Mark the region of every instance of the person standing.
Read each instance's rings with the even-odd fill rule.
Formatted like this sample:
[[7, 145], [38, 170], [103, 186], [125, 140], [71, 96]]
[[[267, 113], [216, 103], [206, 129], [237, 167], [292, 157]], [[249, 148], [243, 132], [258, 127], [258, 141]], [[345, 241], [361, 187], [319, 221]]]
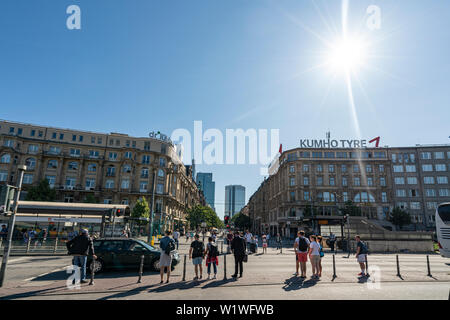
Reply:
[[180, 234], [178, 229], [176, 229], [176, 230], [173, 234], [173, 238], [175, 242], [176, 246], [177, 251], [179, 247], [179, 242]]
[[167, 269], [167, 278], [166, 283], [169, 283], [171, 268], [172, 259], [171, 252], [176, 249], [175, 248], [175, 241], [171, 238], [170, 237], [171, 232], [170, 230], [166, 230], [165, 232], [165, 236], [160, 240], [160, 247], [161, 251], [160, 256], [160, 275], [161, 279], [160, 283], [161, 285], [164, 281], [163, 282], [164, 274], [164, 269], [168, 268]]
[[269, 232], [266, 236], [267, 244], [269, 247], [270, 245], [270, 234]]
[[319, 273], [320, 253], [320, 246], [317, 241], [317, 237], [315, 235], [311, 235], [310, 238], [310, 242], [309, 255], [312, 268], [312, 274], [313, 272], [312, 278], [314, 279], [318, 279], [319, 277]]
[[335, 245], [336, 239], [335, 235], [331, 232], [329, 237], [330, 247], [332, 252], [334, 252]]
[[300, 264], [301, 268], [301, 278], [306, 278], [306, 265], [308, 254], [310, 243], [310, 242], [305, 236], [305, 232], [302, 230], [298, 232], [298, 236], [295, 240], [294, 246], [294, 250], [297, 256], [296, 263], [296, 276], [298, 276], [299, 266]]
[[205, 254], [207, 258], [206, 261], [207, 270], [208, 274], [208, 280], [210, 279], [211, 269], [211, 265], [213, 265], [214, 272], [214, 276], [213, 279], [216, 279], [217, 274], [218, 256], [219, 254], [218, 249], [214, 242], [214, 239], [211, 237], [208, 238], [208, 243], [206, 249]]
[[66, 243], [67, 250], [69, 255], [73, 256], [72, 263], [75, 266], [79, 267], [81, 272], [81, 283], [87, 283], [86, 278], [86, 270], [87, 256], [90, 255], [95, 259], [97, 258], [94, 251], [93, 241], [89, 236], [87, 229], [82, 229], [81, 235], [79, 235], [74, 238]]
[[239, 236], [239, 232], [236, 231], [236, 232], [232, 241], [231, 245], [231, 249], [234, 255], [235, 265], [235, 272], [232, 276], [233, 278], [237, 278], [238, 274], [238, 270], [240, 279], [243, 275], [243, 263], [244, 257], [246, 253], [246, 240]]
[[231, 243], [233, 239], [233, 234], [231, 230], [229, 230], [229, 232], [226, 237], [227, 241], [227, 253], [231, 253]]
[[8, 232], [8, 230], [5, 224], [4, 223], [1, 227], [0, 233], [0, 237], [4, 240], [6, 240]]
[[268, 245], [267, 243], [268, 239], [267, 241], [267, 237], [268, 236], [264, 235], [262, 237], [262, 242], [263, 254], [266, 253], [267, 253], [267, 245]]
[[317, 236], [317, 241], [319, 244], [320, 248], [319, 252], [320, 256], [319, 265], [319, 279], [322, 275], [322, 263], [321, 263], [323, 256], [324, 258], [323, 243], [323, 239], [321, 235]]
[[282, 239], [280, 234], [278, 233], [277, 232], [276, 241], [277, 246], [276, 248], [277, 250], [281, 249]]
[[250, 233], [248, 229], [247, 229], [244, 237], [245, 239], [247, 249], [249, 249], [252, 242], [253, 235]]
[[[195, 268], [195, 275], [194, 280], [202, 279], [202, 262], [204, 257], [205, 251], [205, 247], [203, 242], [199, 240], [199, 234], [195, 234], [194, 239], [195, 239], [191, 244], [190, 250], [189, 253], [189, 259], [192, 260], [193, 264]], [[198, 269], [200, 269], [200, 276], [198, 276]]]
[[363, 277], [365, 276], [365, 270], [366, 266], [365, 264], [366, 260], [366, 256], [368, 252], [368, 251], [367, 247], [365, 243], [361, 241], [360, 235], [356, 235], [355, 239], [357, 243], [356, 257], [359, 264], [360, 265], [361, 273], [358, 274], [358, 276]]

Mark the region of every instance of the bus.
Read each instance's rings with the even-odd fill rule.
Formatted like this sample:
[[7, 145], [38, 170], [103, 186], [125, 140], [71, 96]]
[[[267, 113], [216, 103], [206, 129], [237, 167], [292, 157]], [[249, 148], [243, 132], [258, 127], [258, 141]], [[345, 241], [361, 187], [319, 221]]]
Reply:
[[436, 216], [435, 218], [436, 222], [436, 226], [437, 236], [440, 254], [444, 257], [450, 258], [450, 202], [446, 202], [448, 203], [443, 203], [439, 204], [436, 210]]

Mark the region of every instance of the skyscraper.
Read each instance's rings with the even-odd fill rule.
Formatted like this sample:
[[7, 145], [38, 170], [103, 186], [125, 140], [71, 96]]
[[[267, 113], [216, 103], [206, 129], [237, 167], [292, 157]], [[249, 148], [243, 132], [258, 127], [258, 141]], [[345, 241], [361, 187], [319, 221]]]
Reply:
[[240, 211], [245, 205], [245, 187], [240, 185], [229, 185], [225, 187], [225, 216], [229, 216], [231, 217], [236, 214], [240, 212]]
[[212, 173], [205, 173], [199, 172], [196, 177], [196, 181], [200, 188], [203, 192], [207, 203], [215, 210], [214, 204], [215, 202], [215, 183], [212, 179]]

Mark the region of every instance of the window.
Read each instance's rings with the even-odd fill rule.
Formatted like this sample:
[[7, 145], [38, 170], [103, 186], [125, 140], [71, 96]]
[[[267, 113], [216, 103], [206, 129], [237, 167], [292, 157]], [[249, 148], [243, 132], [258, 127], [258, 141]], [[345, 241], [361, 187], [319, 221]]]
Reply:
[[95, 179], [91, 178], [87, 178], [85, 183], [85, 187], [87, 190], [94, 189], [95, 187]]
[[38, 132], [38, 136], [41, 137], [43, 137], [43, 131], [39, 130]]
[[370, 193], [366, 192], [361, 192], [356, 195], [354, 199], [354, 202], [375, 202], [375, 199]]
[[59, 138], [61, 140], [65, 139], [64, 138], [64, 134], [62, 133], [60, 133]]
[[128, 151], [125, 153], [125, 158], [128, 159], [132, 159], [132, 152]]
[[353, 181], [353, 185], [356, 186], [360, 186], [360, 178], [358, 177], [354, 177]]
[[427, 209], [431, 210], [435, 210], [437, 207], [437, 202], [427, 202]]
[[295, 191], [291, 191], [290, 194], [290, 200], [291, 202], [295, 202], [296, 198], [295, 200]]
[[303, 164], [303, 172], [309, 172], [309, 165], [307, 164]]
[[316, 166], [316, 172], [322, 172], [323, 170], [322, 166], [323, 165], [319, 164], [317, 165]]
[[83, 138], [84, 138], [81, 134], [79, 137], [79, 142], [83, 142]]
[[386, 192], [382, 192], [381, 195], [381, 199], [383, 203], [387, 203], [388, 202], [387, 200], [387, 196]]
[[410, 189], [409, 192], [409, 197], [419, 197], [419, 193], [418, 190], [414, 189]]
[[322, 152], [312, 152], [312, 158], [322, 158]]
[[431, 152], [421, 152], [421, 159], [426, 160], [432, 159], [431, 158]]
[[342, 186], [348, 186], [348, 182], [347, 177], [342, 177]]
[[394, 182], [395, 184], [399, 184], [401, 185], [405, 184], [405, 181], [403, 177], [396, 177], [394, 178]]
[[328, 167], [328, 172], [332, 173], [335, 172], [335, 166], [332, 164], [331, 163]]
[[33, 174], [24, 174], [23, 179], [23, 184], [32, 184], [33, 182]]
[[300, 157], [303, 158], [310, 158], [310, 152], [302, 151], [300, 151]]
[[316, 182], [316, 183], [318, 186], [322, 186], [323, 184], [323, 177], [319, 176], [318, 175]]
[[295, 186], [295, 177], [290, 177], [290, 186]]
[[140, 182], [140, 192], [147, 192], [148, 184], [148, 182]]
[[444, 152], [434, 152], [434, 158], [436, 159], [440, 159], [438, 160], [443, 159], [444, 159]]
[[341, 171], [342, 173], [346, 173], [347, 171], [347, 166], [345, 165], [341, 165]]
[[91, 144], [95, 144], [96, 140], [94, 136], [91, 136]]
[[384, 172], [384, 165], [380, 164], [379, 167], [379, 172]]
[[425, 195], [428, 197], [434, 197], [436, 196], [436, 192], [435, 189], [425, 189]]
[[54, 188], [55, 187], [56, 177], [57, 176], [47, 175], [46, 174], [45, 179], [48, 181], [50, 188]]
[[49, 160], [48, 163], [47, 168], [50, 169], [56, 169], [58, 166], [58, 161], [56, 160]]
[[372, 166], [370, 165], [366, 165], [366, 171], [367, 173], [371, 173], [372, 171]]
[[381, 152], [377, 151], [379, 152], [374, 152], [374, 158], [385, 158], [386, 156], [385, 152]]
[[407, 209], [408, 206], [406, 202], [397, 202], [397, 207], [401, 208], [402, 209]]
[[355, 173], [359, 173], [360, 169], [359, 171], [359, 165], [355, 164], [354, 166], [353, 164], [353, 172]]
[[149, 176], [149, 169], [147, 168], [142, 168], [141, 171], [141, 178], [148, 178]]
[[56, 139], [57, 138], [57, 134], [58, 133], [54, 132], [52, 134], [52, 139]]
[[434, 177], [424, 177], [424, 184], [432, 184], [436, 183], [434, 181]]
[[406, 197], [406, 190], [402, 189], [397, 189], [396, 192], [396, 196], [399, 197]]
[[416, 172], [416, 166], [414, 165], [406, 165], [406, 172]]
[[166, 165], [166, 159], [162, 157], [159, 159], [159, 164], [161, 167], [165, 167]]
[[125, 198], [126, 199], [122, 199], [121, 204], [124, 205], [129, 205], [129, 200]]
[[117, 160], [117, 156], [118, 156], [116, 152], [109, 152], [109, 160], [111, 161], [115, 161]]
[[96, 172], [97, 165], [93, 163], [89, 163], [91, 164], [88, 164], [88, 172]]
[[112, 145], [110, 146], [114, 145], [114, 139], [110, 139], [109, 141], [109, 145]]
[[164, 185], [162, 183], [158, 183], [156, 188], [156, 192], [159, 194], [163, 194]]
[[67, 177], [65, 181], [65, 186], [70, 187], [74, 187], [76, 183], [76, 178], [72, 177]]
[[25, 164], [28, 168], [26, 169], [34, 169], [36, 165], [36, 159], [34, 158], [27, 158], [25, 162]]
[[444, 164], [436, 164], [435, 166], [435, 170], [440, 172], [445, 171], [446, 171], [446, 165]]
[[401, 165], [394, 165], [393, 167], [393, 171], [396, 172], [403, 172], [403, 166]]
[[69, 170], [77, 170], [78, 168], [78, 162], [69, 162], [68, 167]]
[[386, 186], [386, 181], [385, 177], [380, 177], [380, 186]]
[[136, 141], [132, 141], [132, 147], [135, 148], [136, 148]]
[[305, 201], [309, 201], [310, 199], [310, 195], [308, 191], [304, 191], [303, 196], [305, 197], [303, 197]]
[[7, 147], [12, 147], [10, 148], [14, 147], [14, 141], [12, 140], [5, 140], [4, 142], [4, 146]]
[[6, 154], [2, 155], [0, 159], [0, 163], [10, 163], [11, 159], [11, 156], [9, 154]]
[[442, 197], [446, 197], [450, 196], [450, 192], [449, 189], [439, 189], [439, 196]]
[[407, 183], [410, 184], [417, 184], [417, 178], [415, 177], [407, 177]]
[[349, 192], [343, 192], [343, 201], [346, 202], [349, 200], [348, 193]]
[[97, 142], [98, 144], [102, 144], [102, 137], [97, 137]]
[[438, 176], [437, 179], [437, 183], [440, 184], [448, 184], [448, 177], [446, 176]]
[[112, 198], [110, 197], [106, 197], [105, 199], [104, 197], [104, 202], [102, 203], [107, 204], [112, 204]]
[[347, 158], [348, 154], [347, 156], [347, 152], [337, 152], [336, 154], [337, 158]]
[[289, 170], [290, 173], [295, 173], [295, 166], [294, 165], [290, 165]]
[[37, 145], [29, 145], [28, 148], [28, 153], [35, 154], [37, 153], [39, 148], [38, 147]]
[[335, 158], [335, 153], [333, 152], [325, 152], [324, 155], [325, 158]]
[[410, 202], [410, 209], [417, 210], [419, 210], [421, 208], [420, 203], [421, 202]]
[[93, 150], [89, 150], [89, 157], [92, 158], [98, 158], [99, 156], [99, 151]]
[[307, 186], [308, 184], [309, 186], [309, 177], [308, 176], [304, 176], [303, 179], [303, 185]]
[[396, 158], [397, 160], [396, 154], [392, 154], [391, 159], [392, 157], [392, 162], [395, 163], [396, 163]]
[[80, 156], [81, 150], [79, 149], [70, 149], [70, 156], [75, 157], [76, 157]]
[[373, 186], [373, 177], [368, 177], [367, 180], [367, 185], [369, 186]]
[[150, 149], [150, 142], [146, 141], [144, 143], [144, 149], [145, 151], [149, 151]]
[[1, 182], [6, 181], [7, 181], [8, 176], [8, 172], [6, 171], [0, 171], [0, 180]]
[[122, 168], [122, 172], [125, 173], [131, 173], [131, 166], [126, 164], [126, 166], [125, 164]]
[[33, 129], [32, 131], [31, 129], [30, 136], [34, 137], [36, 133], [36, 130]]
[[76, 141], [76, 135], [72, 135], [72, 141]]
[[149, 164], [150, 162], [150, 155], [143, 155], [142, 158], [142, 164]]
[[49, 152], [51, 154], [57, 155], [60, 154], [61, 150], [59, 147], [51, 146], [50, 145]]
[[116, 168], [113, 166], [108, 166], [106, 176], [111, 176], [109, 177], [115, 176], [115, 174]]
[[113, 189], [114, 187], [114, 180], [110, 179], [108, 180], [106, 180], [105, 187], [107, 189]]
[[335, 178], [333, 177], [329, 177], [329, 184], [330, 186], [334, 186], [335, 184]]
[[120, 141], [121, 140], [117, 139], [116, 139], [115, 143], [116, 141], [116, 146], [120, 146]]
[[128, 189], [130, 184], [130, 180], [126, 179], [124, 180], [122, 180], [121, 187], [123, 189]]

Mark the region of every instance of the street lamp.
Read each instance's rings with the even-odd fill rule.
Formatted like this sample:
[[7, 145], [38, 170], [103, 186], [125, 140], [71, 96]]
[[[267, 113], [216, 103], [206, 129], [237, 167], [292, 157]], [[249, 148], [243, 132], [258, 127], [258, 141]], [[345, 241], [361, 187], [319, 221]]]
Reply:
[[152, 243], [151, 242], [153, 236], [153, 232], [154, 214], [155, 194], [156, 175], [156, 169], [153, 169], [153, 180], [152, 195], [151, 214], [151, 218], [149, 224], [149, 228], [148, 243]]
[[18, 168], [19, 174], [19, 178], [18, 182], [17, 191], [15, 195], [13, 208], [9, 223], [8, 230], [7, 240], [4, 248], [4, 252], [0, 272], [0, 287], [2, 287], [4, 282], [8, 260], [11, 248], [11, 245], [14, 228], [19, 199], [22, 186], [23, 179], [24, 173], [28, 168], [24, 165], [19, 165]]

